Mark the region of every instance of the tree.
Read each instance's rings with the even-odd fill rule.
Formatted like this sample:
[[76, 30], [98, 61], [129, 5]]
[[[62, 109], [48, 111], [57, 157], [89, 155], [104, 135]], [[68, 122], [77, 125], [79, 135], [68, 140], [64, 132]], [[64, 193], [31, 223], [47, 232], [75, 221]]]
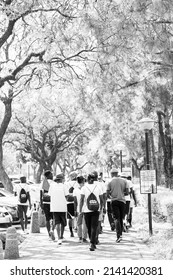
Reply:
[[[46, 170], [51, 170], [52, 166], [56, 159], [57, 155], [70, 147], [79, 136], [83, 134], [86, 130], [86, 128], [82, 128], [82, 121], [76, 121], [72, 116], [71, 118], [63, 113], [56, 116], [50, 112], [43, 108], [41, 109], [37, 103], [35, 114], [33, 108], [32, 108], [31, 112], [25, 115], [26, 118], [20, 119], [16, 116], [15, 126], [8, 131], [12, 136], [12, 143], [17, 146], [17, 150], [20, 150], [27, 154], [30, 154], [31, 158], [39, 164], [39, 167], [37, 177], [37, 182], [39, 182], [42, 172]], [[41, 114], [37, 113], [39, 107]]]
[[83, 2], [79, 5], [78, 1], [54, 1], [44, 0], [36, 1], [32, 0], [26, 1], [0, 1], [0, 11], [1, 15], [0, 30], [0, 60], [1, 64], [0, 89], [0, 100], [5, 107], [4, 114], [0, 127], [0, 178], [6, 187], [12, 192], [12, 185], [4, 169], [3, 162], [3, 149], [2, 147], [3, 139], [11, 119], [12, 111], [12, 103], [14, 98], [23, 92], [32, 88], [37, 89], [42, 87], [45, 83], [54, 84], [58, 81], [70, 80], [74, 75], [80, 78], [82, 66], [80, 62], [87, 61], [89, 53], [93, 51], [94, 46], [85, 40], [83, 40], [83, 27], [77, 32], [76, 27], [72, 33], [73, 24], [79, 25], [82, 21], [80, 13]]

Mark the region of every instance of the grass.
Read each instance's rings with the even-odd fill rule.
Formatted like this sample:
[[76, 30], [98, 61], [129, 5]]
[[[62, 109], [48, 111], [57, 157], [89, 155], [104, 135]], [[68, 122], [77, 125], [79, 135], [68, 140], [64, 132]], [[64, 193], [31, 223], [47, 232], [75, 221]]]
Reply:
[[157, 260], [169, 260], [173, 259], [173, 224], [167, 211], [167, 207], [166, 205], [171, 203], [173, 206], [173, 192], [163, 187], [158, 187], [157, 194], [151, 194], [152, 202], [152, 222], [153, 234], [151, 237], [149, 234], [148, 211], [148, 194], [141, 194], [137, 187], [136, 191], [138, 202], [138, 207], [134, 208], [133, 221], [134, 226], [137, 231], [137, 235], [147, 244]]

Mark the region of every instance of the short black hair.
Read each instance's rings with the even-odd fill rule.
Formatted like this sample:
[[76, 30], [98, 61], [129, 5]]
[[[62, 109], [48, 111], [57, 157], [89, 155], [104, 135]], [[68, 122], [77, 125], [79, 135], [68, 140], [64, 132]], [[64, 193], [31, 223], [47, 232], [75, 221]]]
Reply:
[[98, 179], [98, 172], [97, 171], [93, 171], [92, 173], [94, 176], [94, 180], [97, 181]]
[[22, 176], [21, 178], [20, 176], [20, 182], [22, 183], [26, 183], [26, 176]]
[[80, 184], [84, 182], [85, 182], [85, 178], [82, 176], [78, 176], [77, 178], [77, 182]]
[[89, 183], [93, 183], [95, 179], [95, 175], [92, 173], [88, 175], [88, 179], [87, 177]]
[[44, 173], [44, 176], [47, 178], [53, 178], [53, 175], [51, 171], [50, 170], [46, 170]]

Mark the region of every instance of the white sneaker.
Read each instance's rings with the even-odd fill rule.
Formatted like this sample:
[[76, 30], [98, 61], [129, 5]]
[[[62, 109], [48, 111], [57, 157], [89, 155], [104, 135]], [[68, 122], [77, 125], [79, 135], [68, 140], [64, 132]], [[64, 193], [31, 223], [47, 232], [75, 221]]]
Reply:
[[61, 245], [62, 243], [62, 239], [59, 239], [58, 241], [58, 245]]
[[29, 232], [26, 228], [24, 231], [24, 234], [29, 234]]

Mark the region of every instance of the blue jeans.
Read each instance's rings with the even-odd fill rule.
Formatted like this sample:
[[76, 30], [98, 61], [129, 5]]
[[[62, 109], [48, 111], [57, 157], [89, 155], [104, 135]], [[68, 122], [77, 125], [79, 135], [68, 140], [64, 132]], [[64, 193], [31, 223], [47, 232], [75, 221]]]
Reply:
[[112, 203], [112, 208], [113, 216], [115, 221], [115, 225], [117, 236], [118, 239], [122, 234], [123, 226], [123, 221], [125, 208], [126, 204], [123, 202], [114, 200], [114, 201], [110, 202]]
[[99, 211], [94, 211], [90, 212], [84, 213], [85, 220], [88, 231], [88, 235], [91, 243], [94, 244], [96, 244], [96, 237], [98, 224], [99, 216]]

